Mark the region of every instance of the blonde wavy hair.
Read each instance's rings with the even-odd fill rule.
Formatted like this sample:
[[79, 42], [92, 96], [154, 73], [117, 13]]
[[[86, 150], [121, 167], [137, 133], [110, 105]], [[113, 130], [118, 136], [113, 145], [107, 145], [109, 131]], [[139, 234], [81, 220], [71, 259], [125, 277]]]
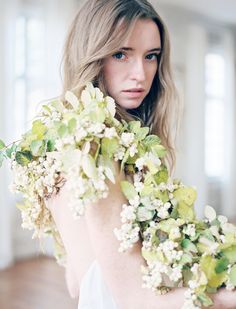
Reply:
[[150, 3], [145, 0], [87, 0], [78, 11], [69, 29], [64, 46], [62, 62], [61, 64], [62, 68], [63, 91], [60, 98], [63, 98], [66, 91], [70, 90], [79, 95], [87, 82], [91, 82], [102, 90], [106, 96], [108, 95], [104, 81], [103, 74], [103, 62], [105, 58], [111, 56], [119, 50], [132, 31], [136, 21], [139, 19], [152, 19], [156, 24], [160, 33], [162, 51], [158, 59], [158, 69], [153, 81], [150, 91], [142, 103], [138, 108], [131, 110], [125, 110], [117, 104], [117, 111], [116, 116], [118, 119], [122, 118], [127, 121], [136, 119], [140, 119], [143, 125], [149, 126], [150, 133], [158, 135], [168, 152], [165, 162], [171, 172], [175, 165], [175, 157], [174, 142], [177, 136], [179, 115], [179, 104], [178, 95], [173, 80], [170, 63], [170, 43], [168, 31], [163, 21]]

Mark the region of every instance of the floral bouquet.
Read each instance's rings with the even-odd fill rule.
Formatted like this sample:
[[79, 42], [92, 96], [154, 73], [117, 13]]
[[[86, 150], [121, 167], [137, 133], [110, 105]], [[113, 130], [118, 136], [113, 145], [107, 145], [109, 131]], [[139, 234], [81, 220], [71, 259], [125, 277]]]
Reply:
[[107, 196], [109, 189], [106, 181], [115, 182], [114, 160], [119, 161], [121, 167], [132, 181], [121, 181], [121, 189], [127, 199], [127, 204], [122, 205], [121, 226], [113, 231], [120, 242], [119, 252], [123, 252], [129, 249], [138, 241], [142, 241], [142, 254], [146, 262], [146, 266], [141, 266], [143, 277], [143, 287], [150, 288], [159, 293], [165, 293], [175, 287], [188, 287], [183, 308], [199, 308], [213, 304], [207, 293], [214, 293], [221, 287], [234, 290], [236, 283], [236, 227], [228, 222], [226, 217], [217, 215], [212, 207], [206, 205], [205, 212], [206, 219], [202, 221], [197, 219], [193, 207], [196, 197], [195, 188], [185, 186], [180, 180], [170, 178], [163, 159], [166, 153], [158, 136], [149, 134], [149, 128], [141, 126], [140, 121], [118, 121], [115, 117], [115, 101], [110, 97], [105, 97], [101, 91], [89, 83], [78, 98], [70, 91], [66, 92], [64, 101], [58, 99], [44, 105], [29, 131], [23, 135], [21, 141], [7, 146], [0, 140], [0, 164], [6, 156], [10, 159], [13, 176], [12, 191], [23, 193], [24, 203], [17, 205], [22, 215], [22, 227], [34, 230], [33, 238], [52, 235], [55, 241], [55, 255], [59, 263], [65, 264], [65, 252], [61, 239], [49, 210], [45, 205], [45, 200], [59, 191], [62, 185], [68, 186], [71, 198], [68, 204], [75, 219], [83, 215], [87, 205]]

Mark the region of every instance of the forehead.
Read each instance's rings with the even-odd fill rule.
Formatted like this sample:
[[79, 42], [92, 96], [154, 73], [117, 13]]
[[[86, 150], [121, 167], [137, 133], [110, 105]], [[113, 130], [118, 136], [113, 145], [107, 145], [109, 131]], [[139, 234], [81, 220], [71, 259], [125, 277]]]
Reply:
[[138, 19], [135, 23], [134, 27], [132, 31], [124, 43], [127, 46], [139, 48], [150, 49], [156, 47], [161, 47], [161, 44], [160, 33], [157, 25], [153, 20], [149, 19]]

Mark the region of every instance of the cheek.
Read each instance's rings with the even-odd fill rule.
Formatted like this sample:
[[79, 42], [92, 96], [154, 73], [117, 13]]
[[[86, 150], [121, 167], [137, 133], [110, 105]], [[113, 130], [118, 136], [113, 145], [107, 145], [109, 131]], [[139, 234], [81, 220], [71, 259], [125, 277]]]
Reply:
[[105, 84], [107, 88], [109, 93], [113, 94], [115, 93], [117, 88], [119, 88], [120, 82], [122, 78], [121, 73], [122, 73], [118, 66], [109, 62], [104, 67], [103, 72]]

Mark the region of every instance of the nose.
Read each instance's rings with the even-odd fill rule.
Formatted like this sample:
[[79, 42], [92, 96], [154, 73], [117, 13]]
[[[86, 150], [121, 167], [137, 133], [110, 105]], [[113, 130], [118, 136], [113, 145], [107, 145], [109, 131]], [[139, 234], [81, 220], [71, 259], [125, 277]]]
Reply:
[[131, 70], [130, 77], [132, 80], [136, 80], [140, 82], [143, 82], [145, 80], [146, 76], [145, 71], [145, 67], [142, 59], [139, 59], [135, 61], [131, 64]]

